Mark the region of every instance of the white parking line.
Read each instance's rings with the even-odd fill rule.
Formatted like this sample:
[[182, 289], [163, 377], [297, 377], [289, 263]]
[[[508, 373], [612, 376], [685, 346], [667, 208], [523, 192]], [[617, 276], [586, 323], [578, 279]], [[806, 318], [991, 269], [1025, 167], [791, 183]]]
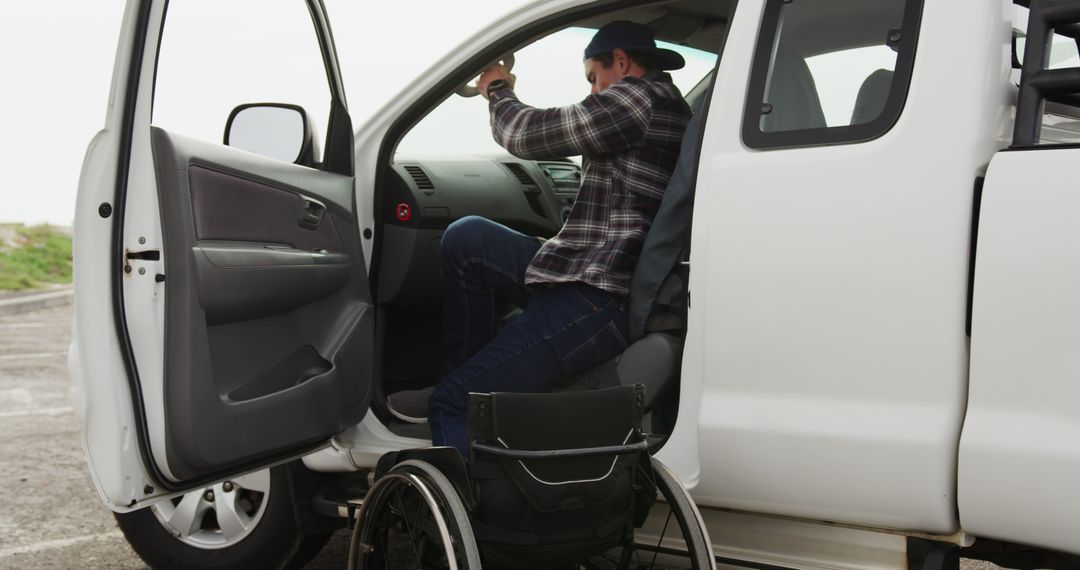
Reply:
[[34, 410], [28, 410], [9, 412], [0, 412], [0, 419], [31, 416], [38, 415], [48, 415], [52, 416], [65, 414], [74, 412], [74, 408], [69, 406], [65, 407], [46, 408]]
[[0, 322], [0, 329], [5, 328], [38, 328], [46, 326], [53, 323], [39, 322]]
[[119, 530], [106, 533], [47, 541], [35, 543], [23, 546], [8, 548], [0, 550], [0, 559], [8, 558], [17, 555], [21, 555], [62, 548], [84, 543], [115, 538], [119, 538], [123, 536]]
[[66, 357], [67, 353], [65, 352], [48, 352], [44, 353], [35, 353], [13, 354], [6, 354], [0, 355], [0, 361], [31, 359], [38, 359], [49, 358]]

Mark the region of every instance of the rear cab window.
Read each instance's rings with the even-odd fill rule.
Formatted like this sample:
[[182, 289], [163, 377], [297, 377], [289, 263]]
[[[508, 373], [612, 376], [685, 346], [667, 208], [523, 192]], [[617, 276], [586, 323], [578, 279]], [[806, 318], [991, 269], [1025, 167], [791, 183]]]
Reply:
[[743, 142], [751, 148], [765, 149], [861, 142], [875, 138], [887, 132], [900, 116], [911, 77], [922, 5], [922, 0], [883, 0], [879, 2], [852, 2], [845, 0], [768, 0], [755, 54], [743, 127]]

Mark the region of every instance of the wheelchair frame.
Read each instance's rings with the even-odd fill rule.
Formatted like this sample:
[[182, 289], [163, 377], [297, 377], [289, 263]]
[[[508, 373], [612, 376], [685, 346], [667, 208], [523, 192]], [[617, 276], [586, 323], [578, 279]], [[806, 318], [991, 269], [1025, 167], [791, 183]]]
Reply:
[[[482, 506], [476, 490], [482, 481], [493, 479], [474, 477], [456, 448], [434, 447], [389, 452], [381, 458], [374, 474], [374, 482], [357, 514], [349, 552], [349, 569], [397, 568], [403, 557], [413, 562], [407, 568], [480, 569], [482, 552], [501, 560], [517, 552], [520, 544], [491, 537], [476, 539], [492, 525], [474, 520]], [[611, 568], [630, 569], [635, 550], [634, 531], [641, 528], [649, 509], [655, 508], [657, 494], [671, 507], [668, 523], [673, 515], [682, 533], [682, 541], [663, 541], [667, 533], [666, 523], [655, 551], [684, 550], [694, 569], [715, 569], [715, 556], [702, 518], [690, 495], [663, 463], [648, 455], [648, 441], [640, 431], [640, 413], [636, 414], [635, 440], [623, 444], [561, 449], [515, 449], [477, 440], [474, 429], [471, 445], [474, 462], [478, 453], [518, 463], [529, 476], [540, 481], [523, 463], [567, 459], [613, 457], [612, 468], [596, 482], [612, 476], [621, 457], [639, 455], [639, 464], [622, 464], [619, 468], [629, 472], [631, 505], [625, 508], [626, 520], [618, 526], [608, 526], [604, 533], [595, 528], [596, 542], [566, 544], [568, 560], [557, 563], [576, 568], [608, 567], [591, 562], [618, 549], [618, 560]], [[544, 555], [559, 559], [558, 542], [539, 545]], [[635, 497], [654, 492], [645, 505], [634, 505]], [[625, 387], [612, 390], [635, 390], [639, 403], [642, 387]], [[647, 480], [643, 486], [635, 484], [640, 470]], [[581, 552], [592, 552], [580, 561], [571, 559]], [[608, 544], [606, 537], [620, 536], [615, 543]], [[633, 515], [640, 506], [647, 506], [640, 516]], [[506, 480], [514, 480], [510, 471], [504, 471]], [[515, 530], [499, 531], [512, 538]], [[473, 395], [475, 400], [497, 395]], [[528, 557], [528, 547], [523, 547], [521, 556]], [[528, 493], [519, 487], [518, 491], [524, 498]], [[469, 422], [473, 428], [474, 409]]]

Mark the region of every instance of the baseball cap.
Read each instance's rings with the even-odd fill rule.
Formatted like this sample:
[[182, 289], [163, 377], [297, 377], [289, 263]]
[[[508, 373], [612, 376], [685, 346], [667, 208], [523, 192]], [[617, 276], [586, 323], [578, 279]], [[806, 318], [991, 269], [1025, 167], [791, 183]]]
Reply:
[[638, 52], [647, 52], [653, 54], [661, 70], [671, 70], [680, 69], [686, 65], [683, 57], [675, 51], [656, 47], [653, 33], [647, 26], [629, 21], [614, 21], [605, 25], [598, 30], [586, 48], [584, 54], [584, 60], [600, 55], [611, 53], [616, 49]]

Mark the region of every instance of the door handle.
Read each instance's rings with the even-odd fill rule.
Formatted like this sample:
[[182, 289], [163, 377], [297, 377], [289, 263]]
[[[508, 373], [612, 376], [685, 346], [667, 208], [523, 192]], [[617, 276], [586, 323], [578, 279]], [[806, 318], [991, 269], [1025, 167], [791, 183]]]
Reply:
[[313, 199], [307, 198], [302, 198], [303, 205], [298, 217], [297, 224], [307, 229], [314, 230], [319, 227], [324, 216], [326, 209], [325, 205]]

